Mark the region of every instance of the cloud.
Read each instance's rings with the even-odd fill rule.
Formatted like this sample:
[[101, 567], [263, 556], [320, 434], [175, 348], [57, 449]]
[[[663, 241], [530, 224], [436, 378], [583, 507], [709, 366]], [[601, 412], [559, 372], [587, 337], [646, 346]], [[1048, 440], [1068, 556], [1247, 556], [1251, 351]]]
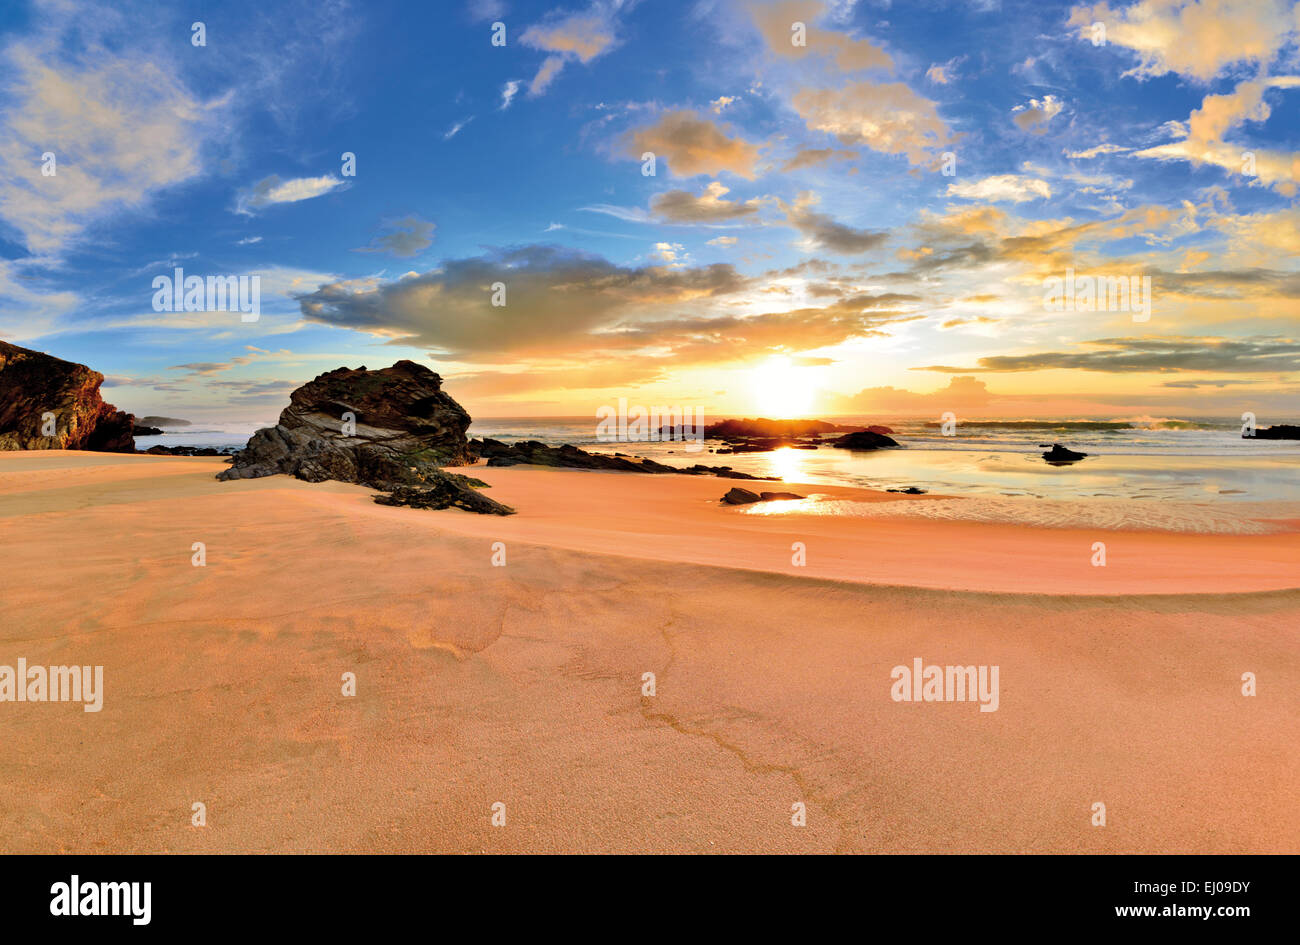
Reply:
[[471, 116], [463, 120], [455, 123], [443, 135], [444, 140], [449, 140], [456, 136], [459, 132], [473, 120], [474, 116]]
[[801, 232], [809, 246], [847, 255], [859, 254], [880, 247], [888, 240], [887, 232], [853, 228], [837, 222], [827, 215], [816, 212], [811, 209], [819, 200], [812, 192], [801, 192], [793, 203], [777, 202], [783, 211], [787, 223]]
[[758, 157], [758, 148], [742, 139], [730, 137], [719, 126], [689, 110], [666, 111], [655, 124], [637, 129], [630, 134], [627, 145], [627, 152], [638, 159], [647, 151], [667, 160], [671, 173], [678, 177], [690, 177], [702, 174], [716, 176], [724, 170], [749, 179], [756, 177], [754, 167]]
[[519, 38], [522, 45], [552, 53], [544, 61], [529, 86], [529, 95], [534, 96], [541, 95], [560, 73], [566, 62], [574, 60], [587, 64], [613, 47], [617, 40], [612, 14], [596, 4], [589, 11], [566, 14], [553, 14], [540, 23], [528, 27]]
[[426, 249], [432, 244], [435, 224], [412, 215], [387, 222], [384, 227], [387, 231], [376, 236], [367, 247], [363, 247], [353, 251], [371, 253], [386, 253], [403, 258], [414, 256]]
[[723, 248], [729, 248], [735, 246], [738, 242], [738, 238], [733, 236], [720, 236], [707, 241], [707, 245], [717, 246]]
[[277, 204], [297, 202], [324, 195], [343, 185], [343, 180], [331, 175], [283, 180], [276, 175], [270, 175], [249, 188], [241, 189], [237, 195], [235, 212], [251, 216], [253, 211]]
[[727, 107], [735, 102], [737, 98], [730, 96], [721, 96], [709, 102], [711, 111], [715, 114], [719, 114]]
[[729, 189], [717, 181], [708, 183], [704, 193], [697, 197], [685, 191], [675, 190], [656, 195], [651, 201], [651, 210], [664, 220], [675, 223], [715, 223], [751, 217], [759, 211], [759, 200], [753, 199], [743, 202], [723, 200]]
[[932, 160], [935, 150], [951, 142], [951, 131], [938, 114], [934, 103], [915, 93], [903, 83], [875, 83], [863, 81], [850, 83], [840, 89], [803, 89], [793, 95], [792, 104], [811, 130], [827, 132], [835, 136], [845, 145], [862, 145], [883, 153], [905, 155], [913, 166]]
[[1083, 346], [1094, 349], [1072, 352], [1051, 352], [979, 358], [978, 367], [927, 366], [913, 369], [951, 373], [993, 372], [1002, 373], [1063, 369], [1110, 373], [1160, 373], [1190, 371], [1237, 373], [1285, 373], [1300, 370], [1300, 342], [1283, 338], [1226, 339], [1225, 338], [1113, 338], [1082, 342]]
[[850, 160], [857, 157], [857, 153], [852, 150], [827, 148], [815, 149], [804, 148], [799, 150], [793, 157], [785, 161], [781, 169], [787, 172], [828, 162], [833, 159]]
[[1052, 193], [1050, 185], [1044, 180], [1013, 174], [994, 175], [977, 181], [950, 184], [947, 190], [947, 195], [989, 202], [1008, 202], [1021, 203], [1041, 198], [1050, 198]]
[[1037, 134], [1042, 134], [1046, 132], [1047, 126], [1054, 117], [1062, 111], [1063, 103], [1053, 95], [1048, 94], [1042, 100], [1032, 99], [1026, 104], [1018, 105], [1013, 108], [1013, 121], [1022, 130]]
[[[88, 40], [78, 53], [69, 52], [73, 28], [83, 34], [96, 28], [89, 23], [64, 26], [59, 6], [42, 11], [54, 23], [32, 37], [11, 42], [0, 57], [6, 77], [0, 97], [0, 218], [31, 254], [60, 254], [82, 239], [88, 227], [124, 211], [141, 212], [158, 192], [198, 177], [204, 171], [203, 148], [218, 132], [218, 121], [229, 100], [202, 101], [186, 87], [175, 68], [137, 53], [129, 43], [120, 51]], [[46, 151], [54, 155], [56, 174], [48, 177], [41, 173]]]
[[263, 240], [263, 236], [250, 236], [236, 241], [236, 245], [250, 245], [258, 243]]
[[[493, 251], [484, 256], [447, 260], [439, 268], [390, 282], [368, 279], [333, 282], [299, 297], [302, 313], [308, 320], [403, 339], [403, 343], [427, 345], [446, 353], [447, 357], [564, 354], [589, 341], [588, 333], [610, 330], [625, 318], [661, 312], [663, 307], [740, 292], [748, 283], [728, 264], [680, 270], [660, 266], [622, 267], [595, 256], [553, 246], [527, 246]], [[491, 305], [492, 283], [507, 285], [506, 306]]]
[[[620, 267], [599, 257], [554, 247], [532, 246], [497, 250], [480, 257], [444, 261], [437, 269], [387, 282], [371, 279], [336, 282], [300, 297], [303, 316], [311, 321], [348, 328], [430, 348], [433, 359], [505, 367], [501, 372], [483, 371], [467, 389], [483, 396], [561, 388], [624, 387], [695, 366], [714, 368], [726, 362], [747, 362], [779, 352], [792, 356], [859, 338], [887, 335], [889, 326], [925, 317], [894, 306], [902, 296], [855, 295], [819, 308], [750, 312], [736, 311], [756, 286], [729, 265]], [[494, 281], [507, 284], [507, 305], [498, 307], [489, 304]], [[666, 248], [680, 262], [676, 246]], [[718, 315], [720, 304], [733, 310]], [[528, 369], [515, 370], [524, 358]]]
[[1112, 9], [1107, 2], [1073, 7], [1068, 24], [1077, 27], [1080, 38], [1091, 41], [1093, 22], [1104, 23], [1106, 45], [1130, 49], [1139, 56], [1139, 65], [1125, 72], [1123, 76], [1154, 77], [1172, 72], [1206, 82], [1235, 64], [1267, 65], [1295, 33], [1297, 24], [1283, 0], [1142, 0], [1122, 9]]
[[1271, 109], [1264, 96], [1269, 89], [1290, 89], [1300, 87], [1300, 76], [1279, 76], [1271, 79], [1238, 82], [1232, 93], [1204, 96], [1200, 108], [1190, 114], [1186, 127], [1187, 135], [1184, 139], [1136, 152], [1137, 157], [1164, 161], [1181, 160], [1196, 165], [1210, 164], [1243, 175], [1253, 162], [1255, 178], [1288, 196], [1294, 196], [1300, 183], [1300, 154], [1228, 143], [1223, 140], [1227, 133], [1248, 121], [1263, 122], [1271, 116]]
[[969, 410], [986, 406], [993, 399], [985, 383], [971, 376], [958, 376], [950, 379], [947, 387], [928, 393], [919, 393], [890, 386], [866, 388], [851, 396], [840, 396], [835, 409], [848, 413], [863, 413], [875, 411], [901, 412], [950, 410]]
[[1071, 159], [1090, 159], [1095, 158], [1101, 155], [1105, 155], [1130, 152], [1135, 149], [1108, 143], [1104, 143], [1083, 151], [1065, 152], [1066, 156]]
[[509, 80], [504, 85], [501, 92], [502, 100], [500, 107], [501, 110], [508, 109], [512, 103], [521, 86], [520, 80]]
[[[750, 0], [748, 6], [750, 14], [772, 52], [783, 58], [799, 59], [808, 56], [829, 57], [842, 73], [892, 67], [892, 58], [882, 49], [867, 39], [854, 39], [840, 32], [825, 29], [816, 25], [829, 11], [827, 5], [819, 0], [778, 0], [774, 3], [763, 0]], [[795, 22], [804, 24], [805, 45], [797, 47], [792, 41]]]
[[951, 80], [947, 73], [947, 66], [940, 64], [932, 64], [927, 70], [925, 74], [926, 79], [932, 83], [944, 85], [949, 84]]
[[678, 243], [659, 242], [654, 245], [653, 251], [649, 254], [651, 259], [669, 266], [678, 267], [684, 265], [689, 256], [682, 244]]
[[502, 0], [470, 0], [467, 4], [467, 13], [473, 21], [498, 21], [505, 15], [506, 7]]

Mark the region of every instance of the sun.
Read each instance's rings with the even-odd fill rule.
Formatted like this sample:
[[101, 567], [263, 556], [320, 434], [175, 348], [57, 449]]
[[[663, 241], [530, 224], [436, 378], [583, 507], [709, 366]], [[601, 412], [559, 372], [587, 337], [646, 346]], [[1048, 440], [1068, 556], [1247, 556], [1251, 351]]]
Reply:
[[751, 379], [754, 402], [760, 414], [771, 419], [788, 419], [802, 417], [812, 408], [816, 393], [814, 373], [813, 369], [797, 367], [788, 356], [774, 356], [751, 370]]

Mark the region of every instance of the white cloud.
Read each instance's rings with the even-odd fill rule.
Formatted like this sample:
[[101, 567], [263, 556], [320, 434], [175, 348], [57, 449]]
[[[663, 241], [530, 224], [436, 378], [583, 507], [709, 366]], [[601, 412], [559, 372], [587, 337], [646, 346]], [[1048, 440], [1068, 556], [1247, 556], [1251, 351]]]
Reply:
[[1013, 108], [1013, 119], [1017, 126], [1023, 130], [1036, 134], [1043, 134], [1052, 118], [1061, 112], [1064, 106], [1062, 102], [1053, 95], [1048, 94], [1042, 100], [1032, 99], [1026, 104], [1018, 105]]
[[1050, 185], [1045, 180], [1012, 174], [1002, 174], [988, 177], [978, 181], [949, 184], [947, 195], [973, 200], [1022, 203], [1041, 198], [1050, 198], [1052, 193]]
[[506, 82], [501, 91], [502, 101], [500, 108], [504, 110], [509, 108], [518, 92], [522, 83], [518, 80], [510, 80]]
[[443, 135], [444, 140], [449, 140], [456, 136], [462, 129], [472, 121], [474, 116], [470, 116], [464, 120], [456, 123]]
[[1125, 153], [1133, 150], [1132, 148], [1128, 148], [1113, 144], [1107, 143], [1098, 145], [1092, 148], [1081, 151], [1066, 151], [1065, 153], [1068, 158], [1075, 159], [1091, 159], [1103, 155], [1121, 153]]
[[343, 181], [331, 175], [283, 180], [276, 175], [270, 175], [249, 188], [242, 189], [237, 196], [235, 212], [251, 216], [253, 211], [276, 204], [298, 202], [324, 195], [343, 185]]
[[[216, 130], [215, 113], [225, 108], [227, 99], [204, 103], [187, 89], [174, 69], [133, 52], [117, 53], [90, 42], [79, 56], [68, 53], [58, 26], [12, 43], [2, 53], [0, 71], [8, 72], [0, 98], [0, 217], [32, 254], [59, 254], [83, 237], [88, 226], [123, 210], [143, 211], [155, 193], [198, 176], [203, 171], [202, 146]], [[55, 174], [42, 174], [43, 154], [53, 153]]]

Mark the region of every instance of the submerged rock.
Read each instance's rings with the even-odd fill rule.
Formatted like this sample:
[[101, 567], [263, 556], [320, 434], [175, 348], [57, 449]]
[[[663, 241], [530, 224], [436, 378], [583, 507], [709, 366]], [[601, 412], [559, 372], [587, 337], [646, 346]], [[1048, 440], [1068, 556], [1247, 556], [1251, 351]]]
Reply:
[[[1042, 454], [1043, 459], [1050, 464], [1059, 465], [1067, 465], [1084, 459], [1088, 454], [1071, 450], [1059, 444], [1053, 444], [1051, 448]], [[1046, 444], [1039, 447], [1046, 449]]]
[[133, 417], [103, 401], [99, 391], [104, 379], [102, 374], [86, 366], [0, 341], [0, 450], [58, 449], [127, 452], [134, 452]]
[[891, 436], [867, 430], [847, 434], [833, 441], [831, 446], [853, 450], [872, 450], [884, 448], [895, 448], [900, 446]]

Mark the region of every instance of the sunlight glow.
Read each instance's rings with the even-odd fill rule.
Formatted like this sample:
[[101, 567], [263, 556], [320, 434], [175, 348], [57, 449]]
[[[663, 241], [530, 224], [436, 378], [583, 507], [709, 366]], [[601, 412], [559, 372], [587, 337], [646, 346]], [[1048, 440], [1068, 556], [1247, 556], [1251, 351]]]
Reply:
[[804, 417], [812, 407], [816, 392], [814, 371], [809, 368], [801, 368], [794, 365], [788, 356], [774, 356], [767, 361], [753, 369], [751, 379], [754, 401], [759, 414], [772, 419], [787, 419]]

